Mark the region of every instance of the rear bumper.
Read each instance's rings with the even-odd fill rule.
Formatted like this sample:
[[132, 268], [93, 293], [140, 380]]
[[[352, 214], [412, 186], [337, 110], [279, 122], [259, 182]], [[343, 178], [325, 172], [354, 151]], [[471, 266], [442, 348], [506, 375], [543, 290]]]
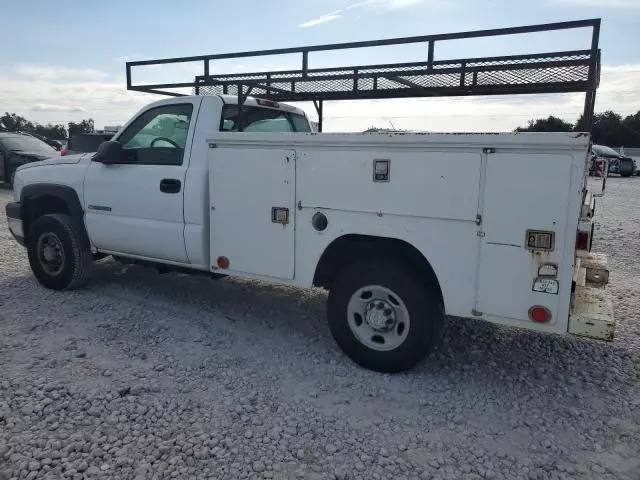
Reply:
[[613, 313], [613, 303], [609, 293], [606, 288], [609, 278], [609, 272], [606, 255], [590, 253], [576, 259], [576, 268], [574, 278], [576, 285], [575, 291], [572, 295], [568, 328], [569, 333], [579, 336], [608, 341], [613, 341], [615, 329], [615, 321]]
[[6, 205], [5, 209], [7, 218], [8, 226], [11, 233], [14, 238], [20, 245], [25, 246], [25, 242], [23, 225], [21, 213], [21, 204], [18, 202], [11, 202]]

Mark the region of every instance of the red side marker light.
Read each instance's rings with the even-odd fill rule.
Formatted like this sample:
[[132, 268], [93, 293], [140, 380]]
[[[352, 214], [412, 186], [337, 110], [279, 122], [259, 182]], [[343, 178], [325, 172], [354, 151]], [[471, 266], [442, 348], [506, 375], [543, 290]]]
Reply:
[[540, 306], [534, 306], [529, 309], [528, 313], [530, 320], [539, 323], [548, 323], [551, 319], [551, 312], [546, 307]]
[[578, 231], [576, 235], [576, 244], [575, 248], [579, 250], [588, 250], [589, 248], [589, 232], [585, 231]]
[[217, 258], [217, 264], [220, 269], [228, 269], [229, 267], [229, 260], [227, 257], [221, 256]]
[[280, 108], [280, 104], [274, 101], [261, 99], [256, 99], [256, 101], [258, 104], [258, 105], [270, 107], [275, 108]]

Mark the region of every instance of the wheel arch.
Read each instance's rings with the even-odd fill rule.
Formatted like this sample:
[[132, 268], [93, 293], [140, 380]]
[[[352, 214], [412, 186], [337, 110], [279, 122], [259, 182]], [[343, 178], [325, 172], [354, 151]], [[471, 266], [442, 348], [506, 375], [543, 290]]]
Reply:
[[43, 215], [57, 213], [69, 215], [78, 221], [82, 227], [82, 232], [86, 237], [87, 233], [84, 224], [84, 211], [77, 193], [73, 188], [65, 185], [47, 184], [38, 184], [28, 185], [22, 188], [20, 195], [21, 213], [25, 238], [25, 240], [28, 236], [28, 232], [30, 227], [36, 219]]
[[434, 288], [442, 305], [445, 305], [444, 295], [438, 278], [431, 264], [421, 251], [407, 241], [398, 238], [359, 234], [345, 234], [333, 240], [324, 250], [316, 266], [313, 278], [313, 285], [329, 289], [341, 271], [358, 262], [375, 257], [392, 258], [405, 264], [428, 286]]

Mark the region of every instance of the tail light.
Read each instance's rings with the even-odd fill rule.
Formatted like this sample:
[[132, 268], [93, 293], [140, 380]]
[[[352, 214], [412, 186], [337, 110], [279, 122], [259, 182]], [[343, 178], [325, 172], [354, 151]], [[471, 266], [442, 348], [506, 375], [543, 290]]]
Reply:
[[578, 231], [576, 234], [576, 243], [575, 248], [578, 250], [589, 250], [590, 242], [589, 243], [590, 236], [588, 231]]
[[63, 147], [60, 151], [60, 156], [66, 156], [68, 154], [68, 150], [67, 147]]
[[551, 319], [551, 314], [550, 310], [545, 307], [541, 306], [534, 306], [530, 308], [528, 313], [531, 320], [538, 323], [548, 323]]

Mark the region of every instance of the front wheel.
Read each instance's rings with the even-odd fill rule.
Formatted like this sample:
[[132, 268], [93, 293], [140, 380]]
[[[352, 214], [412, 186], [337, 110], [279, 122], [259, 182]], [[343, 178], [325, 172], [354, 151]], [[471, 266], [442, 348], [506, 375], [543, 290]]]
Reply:
[[412, 271], [401, 264], [381, 260], [358, 264], [347, 269], [337, 280], [330, 290], [328, 302], [328, 319], [331, 332], [338, 345], [348, 357], [365, 368], [384, 373], [400, 372], [411, 368], [428, 354], [439, 335], [444, 319], [439, 296], [435, 289], [420, 281]]
[[62, 290], [76, 288], [83, 285], [86, 281], [93, 262], [93, 258], [88, 241], [80, 223], [67, 214], [47, 214], [38, 218], [29, 229], [27, 239], [27, 246], [28, 256], [31, 268], [36, 278], [44, 287], [54, 290]]

